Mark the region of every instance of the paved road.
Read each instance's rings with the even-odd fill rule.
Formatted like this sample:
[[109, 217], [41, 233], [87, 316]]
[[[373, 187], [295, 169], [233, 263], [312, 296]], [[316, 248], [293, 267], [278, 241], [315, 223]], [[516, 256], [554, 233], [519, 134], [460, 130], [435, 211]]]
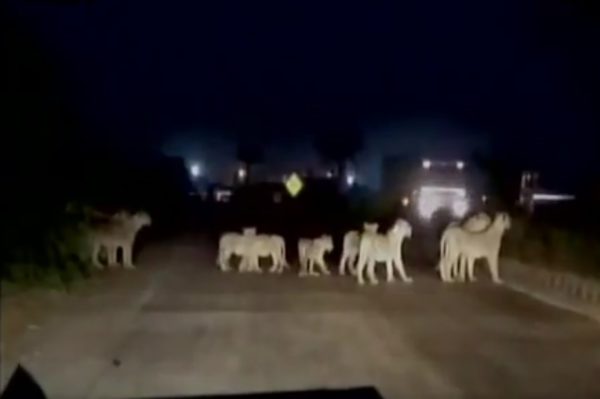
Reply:
[[341, 278], [299, 279], [294, 276], [220, 274], [212, 266], [214, 255], [200, 240], [185, 239], [148, 248], [141, 254], [136, 272], [116, 272], [94, 288], [70, 298], [53, 318], [38, 330], [28, 332], [22, 342], [22, 360], [53, 398], [120, 398], [293, 389], [374, 385], [385, 398], [600, 397], [600, 326], [580, 316], [544, 304], [518, 293], [483, 282], [472, 285], [442, 285], [431, 275], [417, 274], [413, 286], [396, 284], [359, 288], [350, 280]]

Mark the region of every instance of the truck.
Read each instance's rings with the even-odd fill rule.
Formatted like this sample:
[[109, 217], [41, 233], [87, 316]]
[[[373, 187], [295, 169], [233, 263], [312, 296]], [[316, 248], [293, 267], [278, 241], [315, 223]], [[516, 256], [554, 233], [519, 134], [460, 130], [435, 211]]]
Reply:
[[432, 219], [437, 212], [444, 212], [454, 219], [462, 219], [471, 211], [481, 206], [487, 199], [481, 188], [476, 174], [469, 170], [466, 162], [459, 159], [450, 160], [427, 158], [417, 160], [398, 160], [394, 162], [389, 161], [384, 167], [388, 169], [383, 182], [388, 188], [388, 194], [400, 199], [402, 205], [408, 213], [413, 215], [421, 221], [426, 222]]

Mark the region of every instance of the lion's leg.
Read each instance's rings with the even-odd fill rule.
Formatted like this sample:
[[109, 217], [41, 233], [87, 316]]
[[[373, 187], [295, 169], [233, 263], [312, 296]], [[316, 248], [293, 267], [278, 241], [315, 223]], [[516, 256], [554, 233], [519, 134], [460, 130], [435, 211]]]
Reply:
[[315, 269], [315, 261], [312, 257], [308, 259], [308, 263], [309, 275], [314, 276], [319, 276], [319, 274]]
[[470, 257], [467, 258], [466, 265], [467, 263], [468, 280], [473, 282], [476, 281], [476, 278], [474, 274], [475, 258], [470, 256]]
[[376, 276], [375, 269], [376, 262], [372, 259], [368, 261], [367, 270], [367, 274], [372, 285], [376, 285], [378, 284], [378, 280]]
[[279, 272], [281, 273], [287, 268], [289, 268], [289, 265], [286, 258], [285, 244], [284, 244], [280, 251], [280, 256], [279, 254], [280, 261], [280, 265]]
[[240, 263], [240, 266], [242, 266], [242, 270], [241, 268], [240, 271], [251, 273], [251, 272], [255, 272], [254, 262], [253, 261], [253, 257], [249, 256], [247, 258], [245, 257], [242, 258], [242, 263]]
[[460, 255], [453, 258], [449, 264], [448, 277], [450, 281], [462, 282], [465, 278], [466, 263], [464, 256]]
[[287, 266], [287, 263], [285, 259], [285, 255], [280, 251], [279, 250], [276, 254], [277, 260], [277, 267], [276, 272], [278, 273], [282, 273]]
[[243, 255], [240, 262], [239, 267], [239, 271], [243, 273], [248, 272], [252, 272], [252, 257], [248, 255]]
[[488, 259], [488, 263], [489, 265], [492, 278], [492, 281], [497, 284], [501, 284], [502, 280], [499, 275], [498, 257], [497, 256], [493, 256], [489, 258]]
[[446, 282], [452, 282], [459, 281], [460, 277], [460, 266], [459, 264], [460, 258], [448, 258], [445, 262], [444, 266], [445, 270], [445, 276]]
[[365, 268], [367, 263], [367, 259], [365, 255], [361, 253], [360, 252], [356, 268], [356, 273], [357, 281], [359, 285], [364, 285], [365, 281], [364, 280], [364, 276]]
[[339, 265], [338, 270], [339, 275], [345, 275], [345, 272], [346, 264], [348, 260], [348, 256], [346, 252], [345, 251], [342, 255]]
[[259, 260], [259, 256], [253, 256], [251, 259], [251, 270], [254, 272], [258, 273], [262, 273], [263, 271], [260, 267]]
[[115, 245], [108, 245], [106, 246], [107, 250], [108, 266], [113, 267], [117, 266], [117, 252], [119, 247]]
[[448, 274], [448, 268], [447, 264], [441, 256], [437, 267], [440, 278], [443, 282], [447, 282], [449, 281]]
[[445, 262], [445, 267], [446, 281], [449, 282], [460, 280], [462, 272], [461, 259], [461, 255], [457, 252], [455, 248], [451, 246], [451, 247], [448, 251], [450, 252], [446, 255]]
[[441, 254], [439, 262], [439, 271], [440, 277], [443, 282], [452, 282], [453, 280], [452, 275], [454, 271], [454, 262], [451, 256], [447, 254]]
[[410, 283], [414, 280], [410, 277], [409, 277], [406, 271], [401, 254], [397, 256], [397, 261], [393, 264], [404, 283]]
[[456, 257], [454, 253], [455, 249], [454, 246], [449, 243], [447, 238], [443, 238], [440, 247], [439, 272], [442, 281], [448, 283], [453, 281], [453, 274], [457, 271], [455, 270], [456, 264], [455, 265]]
[[440, 256], [440, 260], [439, 267], [440, 276], [443, 282], [453, 282], [453, 273], [456, 273], [455, 266], [456, 268], [455, 260], [452, 254], [445, 254]]
[[250, 261], [250, 256], [246, 254], [242, 254], [241, 257], [240, 262], [238, 266], [238, 270], [241, 274], [242, 273], [250, 272], [250, 266], [251, 268]]
[[321, 256], [318, 263], [322, 273], [326, 275], [330, 275], [331, 273], [328, 268], [327, 265], [327, 264], [324, 259], [324, 256]]
[[272, 266], [269, 269], [269, 273], [277, 273], [280, 267], [280, 261], [278, 255], [274, 253], [271, 253], [270, 257], [272, 262]]
[[[231, 254], [228, 250], [223, 248], [219, 250], [218, 265], [219, 267], [222, 272], [227, 272], [231, 270], [231, 268], [228, 263]], [[241, 266], [240, 264], [240, 268], [241, 270]]]
[[125, 269], [134, 269], [135, 267], [132, 261], [132, 249], [131, 245], [125, 245], [122, 247], [123, 253], [122, 251], [123, 261], [123, 265]]
[[445, 264], [445, 268], [446, 282], [460, 281], [461, 269], [460, 260], [460, 256], [458, 257], [450, 257], [446, 260]]
[[357, 265], [358, 257], [358, 253], [356, 253], [351, 256], [350, 255], [348, 266], [351, 275], [356, 275], [357, 271]]
[[386, 261], [386, 275], [387, 273], [386, 280], [389, 284], [390, 283], [394, 281], [393, 268], [393, 264], [392, 259], [389, 259], [389, 257]]
[[462, 278], [464, 282], [468, 280], [475, 281], [470, 279], [474, 278], [474, 276], [475, 258], [468, 257], [464, 256], [462, 261], [462, 265], [461, 267], [463, 271]]
[[300, 277], [304, 277], [308, 275], [308, 267], [307, 262], [304, 256], [301, 255], [299, 258], [299, 275]]

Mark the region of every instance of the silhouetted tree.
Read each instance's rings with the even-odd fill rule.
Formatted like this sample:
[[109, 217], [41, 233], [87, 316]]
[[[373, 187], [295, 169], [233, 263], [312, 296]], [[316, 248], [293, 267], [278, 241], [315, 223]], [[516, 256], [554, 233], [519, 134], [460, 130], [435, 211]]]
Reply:
[[243, 164], [246, 169], [247, 173], [246, 181], [247, 181], [251, 178], [253, 166], [262, 163], [264, 160], [264, 151], [262, 146], [256, 142], [252, 142], [248, 140], [243, 140], [238, 143], [236, 151], [236, 156], [237, 160]]
[[359, 129], [354, 127], [352, 128], [340, 128], [323, 131], [315, 137], [315, 147], [321, 158], [325, 161], [335, 164], [338, 178], [342, 178], [346, 173], [347, 163], [354, 160], [356, 156], [364, 147], [364, 137], [363, 132]]
[[478, 153], [472, 155], [471, 160], [474, 166], [483, 172], [486, 176], [488, 181], [488, 185], [491, 192], [496, 197], [505, 205], [511, 206], [516, 202], [519, 193], [520, 175], [525, 167], [517, 159], [511, 160], [495, 153], [486, 156]]

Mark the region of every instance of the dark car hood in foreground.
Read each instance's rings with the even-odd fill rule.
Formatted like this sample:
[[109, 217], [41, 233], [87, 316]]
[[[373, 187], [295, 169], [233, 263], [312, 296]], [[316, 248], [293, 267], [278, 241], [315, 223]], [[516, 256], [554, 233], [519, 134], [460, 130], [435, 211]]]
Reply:
[[[360, 387], [359, 388], [341, 389], [331, 389], [281, 392], [272, 392], [245, 394], [198, 396], [171, 396], [156, 398], [143, 398], [146, 399], [243, 399], [310, 399], [314, 398], [337, 399], [382, 399], [382, 397], [374, 387]], [[19, 398], [38, 399], [45, 399], [47, 398], [42, 389], [29, 372], [19, 365], [13, 374], [0, 398], [1, 399], [15, 399]]]

